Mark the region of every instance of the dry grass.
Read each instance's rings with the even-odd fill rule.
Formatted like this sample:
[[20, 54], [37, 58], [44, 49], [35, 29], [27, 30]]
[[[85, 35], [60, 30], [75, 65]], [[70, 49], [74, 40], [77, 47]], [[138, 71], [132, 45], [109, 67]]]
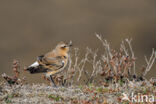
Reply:
[[[120, 80], [133, 81], [133, 80], [138, 81], [142, 81], [146, 79], [145, 76], [151, 69], [155, 61], [156, 57], [156, 51], [153, 49], [151, 56], [149, 60], [145, 56], [145, 60], [147, 64], [148, 65], [143, 65], [147, 67], [142, 67], [138, 69], [136, 69], [136, 60], [133, 49], [132, 48], [132, 44], [131, 46], [132, 39], [126, 39], [123, 41], [122, 42], [120, 47], [119, 50], [117, 50], [111, 49], [110, 45], [108, 41], [103, 39], [101, 35], [96, 34], [97, 39], [102, 43], [103, 47], [103, 54], [97, 54], [98, 52], [98, 48], [97, 50], [93, 50], [87, 47], [86, 50], [86, 52], [82, 59], [80, 59], [79, 53], [79, 49], [77, 48], [74, 49], [74, 53], [73, 56], [70, 57], [69, 66], [65, 76], [65, 81], [62, 81], [67, 85], [78, 84], [82, 84], [82, 82], [87, 85], [90, 83], [98, 82], [99, 83], [105, 83], [109, 81], [114, 82], [114, 81], [117, 82]], [[143, 69], [141, 75], [137, 75], [135, 71], [140, 69]], [[87, 69], [88, 67], [89, 65], [89, 69]]]
[[[98, 54], [98, 50], [93, 50], [87, 47], [85, 55], [80, 58], [80, 53], [78, 48], [75, 48], [70, 57], [69, 64], [67, 68], [66, 72], [57, 75], [52, 77], [56, 80], [55, 81], [59, 87], [58, 88], [54, 88], [50, 86], [43, 84], [37, 85], [26, 84], [24, 78], [19, 78], [19, 62], [16, 60], [14, 60], [13, 65], [13, 71], [15, 75], [11, 77], [5, 74], [1, 75], [9, 84], [5, 83], [1, 83], [0, 92], [0, 102], [5, 103], [34, 103], [38, 104], [39, 103], [43, 103], [47, 104], [54, 103], [76, 103], [74, 104], [80, 103], [85, 104], [102, 103], [104, 104], [121, 103], [121, 96], [123, 92], [129, 94], [132, 92], [136, 92], [140, 93], [156, 95], [156, 79], [152, 77], [149, 81], [145, 78], [146, 74], [150, 71], [155, 61], [156, 57], [156, 51], [153, 49], [152, 53], [149, 59], [145, 56], [146, 66], [139, 69], [143, 69], [141, 75], [136, 75], [136, 59], [131, 45], [132, 39], [125, 39], [121, 44], [119, 50], [111, 49], [110, 45], [108, 41], [103, 39], [101, 35], [96, 34], [97, 39], [102, 43], [103, 47], [103, 54]], [[127, 101], [123, 103], [128, 103]]]
[[141, 82], [132, 82], [128, 84], [122, 83], [109, 84], [108, 86], [95, 86], [94, 84], [90, 84], [87, 86], [82, 85], [80, 86], [61, 87], [61, 86], [56, 88], [54, 87], [49, 86], [45, 84], [29, 84], [19, 85], [15, 84], [14, 86], [11, 86], [6, 83], [1, 83], [0, 86], [2, 87], [0, 91], [0, 103], [3, 104], [50, 104], [120, 104], [121, 102], [123, 103], [130, 104], [126, 101], [122, 101], [123, 92], [124, 93], [128, 94], [129, 96], [132, 92], [137, 93], [156, 95], [156, 88], [153, 84], [152, 81], [143, 81]]

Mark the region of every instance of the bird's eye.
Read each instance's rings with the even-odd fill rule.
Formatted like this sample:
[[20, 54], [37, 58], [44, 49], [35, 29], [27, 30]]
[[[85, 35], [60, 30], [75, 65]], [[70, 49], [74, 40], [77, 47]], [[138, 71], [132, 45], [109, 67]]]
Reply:
[[62, 46], [62, 48], [66, 48], [66, 46]]

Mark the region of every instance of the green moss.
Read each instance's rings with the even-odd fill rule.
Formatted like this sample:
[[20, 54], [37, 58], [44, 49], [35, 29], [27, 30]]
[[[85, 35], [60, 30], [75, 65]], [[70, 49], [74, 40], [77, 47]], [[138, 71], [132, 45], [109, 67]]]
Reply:
[[102, 93], [103, 92], [103, 88], [99, 87], [98, 89], [97, 87], [97, 92]]
[[4, 101], [8, 104], [11, 104], [12, 102], [12, 101], [8, 99]]
[[78, 88], [80, 88], [82, 91], [83, 86], [81, 85], [79, 85]]
[[126, 101], [121, 104], [130, 104], [128, 103], [130, 102]]
[[50, 94], [48, 97], [49, 98], [56, 101], [59, 101], [63, 98], [57, 95]]

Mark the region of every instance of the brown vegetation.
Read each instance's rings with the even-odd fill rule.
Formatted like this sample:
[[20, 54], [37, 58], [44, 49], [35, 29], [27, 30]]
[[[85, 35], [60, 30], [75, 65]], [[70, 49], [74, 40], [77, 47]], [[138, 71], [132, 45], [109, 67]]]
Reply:
[[[19, 76], [20, 72], [19, 71], [20, 67], [19, 66], [19, 62], [16, 60], [13, 61], [13, 71], [15, 75], [11, 77], [5, 74], [1, 76], [12, 86], [9, 86], [5, 83], [1, 83], [2, 88], [0, 90], [0, 102], [8, 102], [21, 103], [21, 99], [27, 98], [25, 103], [29, 102], [34, 103], [76, 103], [74, 104], [80, 103], [85, 104], [102, 103], [104, 104], [109, 103], [109, 104], [118, 102], [118, 103], [122, 102], [121, 97], [123, 92], [129, 94], [132, 92], [136, 92], [140, 93], [156, 95], [156, 79], [152, 77], [149, 81], [145, 77], [152, 67], [155, 61], [156, 57], [156, 51], [153, 49], [152, 53], [150, 58], [145, 57], [146, 65], [139, 69], [142, 69], [142, 74], [137, 75], [136, 70], [136, 60], [131, 44], [132, 39], [126, 39], [121, 43], [121, 47], [117, 50], [111, 49], [111, 48], [107, 40], [103, 40], [100, 35], [96, 34], [96, 36], [102, 44], [104, 48], [102, 55], [98, 54], [98, 49], [95, 51], [87, 47], [85, 55], [80, 58], [78, 47], [74, 49], [73, 54], [70, 54], [69, 64], [66, 71], [57, 75], [53, 76], [53, 78], [57, 84], [58, 88], [54, 88], [50, 86], [44, 85], [46, 84], [40, 85], [36, 85], [24, 84], [25, 78], [20, 79]], [[89, 66], [90, 69], [87, 69], [86, 66]], [[32, 98], [34, 99], [28, 100], [28, 99]], [[33, 91], [30, 93], [28, 92]], [[129, 102], [124, 102], [127, 103]]]

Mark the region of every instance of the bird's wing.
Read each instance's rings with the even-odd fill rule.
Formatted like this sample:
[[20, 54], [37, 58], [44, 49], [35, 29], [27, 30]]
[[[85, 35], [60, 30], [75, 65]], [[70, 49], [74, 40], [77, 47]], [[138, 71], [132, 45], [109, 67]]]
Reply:
[[40, 64], [44, 66], [46, 68], [54, 70], [57, 70], [63, 67], [64, 67], [64, 61], [63, 61], [61, 56], [56, 56], [58, 57], [42, 57], [42, 58], [38, 60]]

